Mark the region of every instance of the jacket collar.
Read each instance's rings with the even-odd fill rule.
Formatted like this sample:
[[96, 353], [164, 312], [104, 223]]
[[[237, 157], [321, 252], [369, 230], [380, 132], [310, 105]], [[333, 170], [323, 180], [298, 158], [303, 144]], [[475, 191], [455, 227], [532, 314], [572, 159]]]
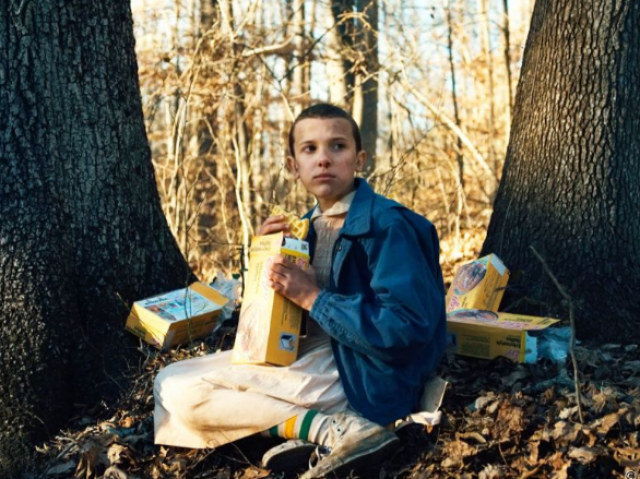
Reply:
[[343, 226], [341, 234], [348, 236], [358, 236], [366, 234], [371, 230], [371, 219], [373, 204], [375, 193], [364, 179], [356, 178], [355, 181], [356, 193]]

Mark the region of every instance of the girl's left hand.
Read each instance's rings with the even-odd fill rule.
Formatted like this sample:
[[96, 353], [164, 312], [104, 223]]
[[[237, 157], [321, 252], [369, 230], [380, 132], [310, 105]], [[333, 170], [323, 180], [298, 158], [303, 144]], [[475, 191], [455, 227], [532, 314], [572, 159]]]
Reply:
[[273, 259], [269, 267], [270, 269], [268, 277], [270, 282], [269, 285], [277, 292], [286, 297], [305, 310], [310, 310], [321, 289], [317, 285], [315, 271], [312, 266], [306, 271], [288, 261], [281, 255], [277, 255]]

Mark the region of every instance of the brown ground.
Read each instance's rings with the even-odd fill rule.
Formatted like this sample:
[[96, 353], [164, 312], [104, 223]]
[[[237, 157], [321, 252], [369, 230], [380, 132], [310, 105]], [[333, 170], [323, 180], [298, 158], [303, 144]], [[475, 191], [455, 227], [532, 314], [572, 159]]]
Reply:
[[[398, 432], [404, 443], [396, 455], [381, 468], [352, 475], [363, 478], [474, 478], [485, 479], [508, 478], [590, 478], [625, 477], [632, 479], [640, 467], [640, 349], [636, 346], [602, 345], [577, 348], [582, 383], [581, 388], [584, 423], [580, 425], [569, 360], [564, 368], [546, 359], [533, 365], [519, 365], [500, 358], [491, 361], [468, 359], [451, 355], [444, 360], [440, 374], [452, 383], [444, 404], [445, 420], [440, 428], [429, 432], [424, 426], [412, 425]], [[158, 353], [144, 346], [140, 349], [145, 361], [143, 374], [137, 376], [130, 394], [114, 406], [102, 405], [79, 414], [68, 429], [37, 449], [44, 465], [36, 478], [105, 478], [110, 479], [177, 478], [200, 479], [214, 478], [245, 479], [266, 477], [295, 478], [297, 474], [277, 475], [259, 468], [261, 454], [272, 444], [261, 438], [250, 438], [214, 451], [207, 451], [153, 446], [153, 407], [152, 384], [156, 372], [170, 362], [215, 351], [231, 346], [233, 327], [225, 327], [208, 340], [177, 351]]]

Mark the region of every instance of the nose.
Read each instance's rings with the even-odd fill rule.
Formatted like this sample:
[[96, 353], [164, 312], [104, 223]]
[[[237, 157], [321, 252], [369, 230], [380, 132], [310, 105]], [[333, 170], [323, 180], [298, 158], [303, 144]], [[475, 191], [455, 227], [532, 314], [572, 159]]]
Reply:
[[325, 168], [331, 165], [331, 159], [330, 154], [327, 148], [320, 148], [318, 152], [318, 166]]

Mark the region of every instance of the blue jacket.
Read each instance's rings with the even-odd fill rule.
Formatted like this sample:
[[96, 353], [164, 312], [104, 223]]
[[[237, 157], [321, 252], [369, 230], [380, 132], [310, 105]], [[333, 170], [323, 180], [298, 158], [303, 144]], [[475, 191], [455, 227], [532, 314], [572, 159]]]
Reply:
[[[396, 202], [375, 193], [364, 180], [356, 179], [356, 194], [334, 247], [329, 288], [321, 291], [309, 314], [332, 338], [333, 351], [343, 386], [350, 406], [368, 419], [384, 425], [416, 411], [424, 382], [436, 369], [446, 346], [444, 286], [439, 261], [439, 244], [435, 228], [429, 221]], [[308, 238], [313, 256], [316, 239], [315, 231], [311, 229]]]

